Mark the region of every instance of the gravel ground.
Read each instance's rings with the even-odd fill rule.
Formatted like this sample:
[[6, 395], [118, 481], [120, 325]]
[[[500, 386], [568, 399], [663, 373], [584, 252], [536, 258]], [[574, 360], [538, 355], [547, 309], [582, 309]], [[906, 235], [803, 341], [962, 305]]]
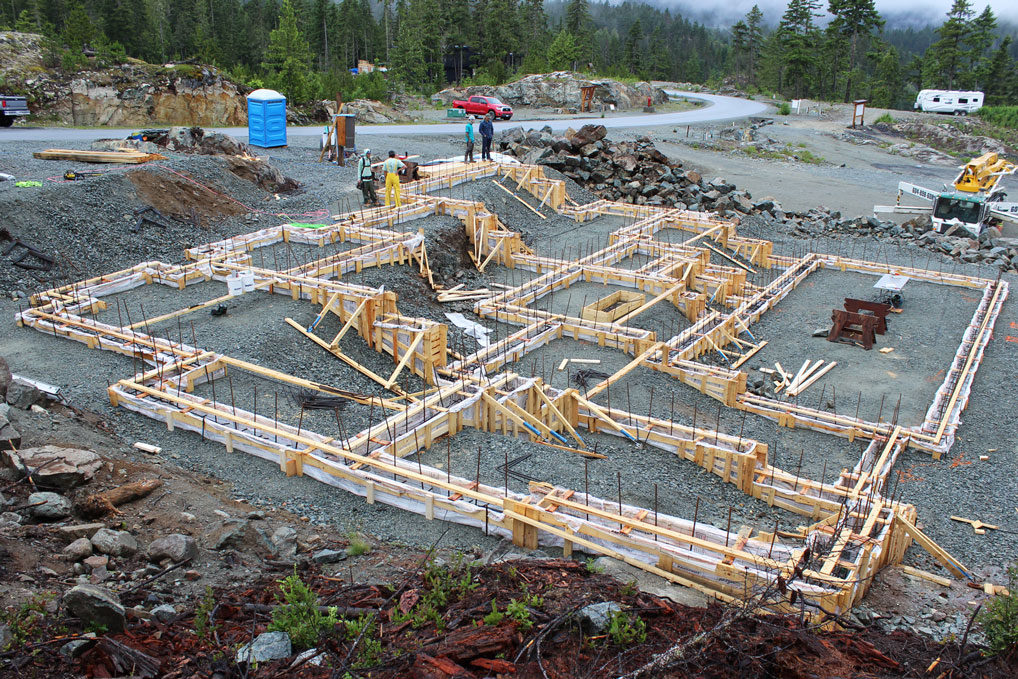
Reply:
[[[364, 529], [384, 539], [426, 546], [447, 526], [362, 501], [306, 478], [285, 478], [274, 465], [245, 457], [241, 465], [220, 446], [202, 442], [198, 435], [166, 432], [164, 425], [107, 405], [105, 385], [130, 373], [130, 359], [0, 323], [0, 344], [14, 371], [63, 386], [68, 399], [103, 413], [125, 441], [145, 440], [161, 445], [176, 464], [228, 480], [236, 495], [266, 506], [283, 505], [316, 521]], [[981, 366], [952, 458], [934, 462], [925, 455], [907, 451], [898, 467], [910, 473], [898, 491], [903, 499], [916, 504], [924, 530], [969, 567], [993, 567], [1014, 559], [1018, 551], [1013, 498], [1018, 496], [1018, 433], [999, 422], [1014, 411], [1013, 383], [1018, 349], [1006, 339], [1008, 325], [999, 325]], [[16, 236], [75, 255], [67, 270], [74, 279], [122, 268], [146, 259], [180, 260], [184, 247], [278, 223], [277, 217], [228, 217], [199, 230], [179, 224], [152, 239], [147, 232], [123, 239], [125, 216], [138, 206], [120, 169], [106, 176], [77, 183], [47, 183], [40, 189], [19, 189], [0, 183], [0, 203]], [[198, 344], [271, 367], [365, 393], [378, 393], [378, 386], [344, 366], [282, 322], [286, 315], [307, 324], [317, 309], [281, 296], [248, 295], [231, 302], [227, 317], [194, 314]], [[610, 498], [617, 496], [617, 471], [631, 471], [623, 483], [623, 501], [650, 505], [654, 482], [675, 513], [690, 519], [697, 495], [701, 498], [700, 516], [718, 525], [732, 505], [735, 518], [769, 529], [771, 511], [689, 464], [612, 439], [596, 438], [609, 459], [589, 464], [591, 492]], [[274, 165], [303, 184], [305, 192], [276, 201], [242, 180], [232, 180], [209, 158], [172, 158], [164, 163], [219, 183], [242, 201], [272, 212], [306, 213], [358, 204], [351, 167], [320, 165], [310, 139], [295, 139], [291, 146], [264, 153]], [[780, 429], [768, 421], [722, 408], [721, 430], [767, 442], [775, 464], [789, 470], [801, 467], [803, 476], [832, 480], [839, 469], [853, 466], [863, 446], [807, 431]], [[489, 182], [452, 189], [453, 197], [481, 197], [542, 254], [584, 253], [604, 242], [609, 223], [581, 225], [552, 216], [543, 221]], [[946, 367], [954, 350], [952, 337], [971, 314], [972, 304], [950, 289], [909, 284], [905, 312], [891, 331], [903, 333], [894, 353], [906, 350], [906, 323], [933, 321], [923, 340], [933, 356], [921, 360], [916, 373]], [[498, 456], [535, 453], [518, 467], [525, 473], [581, 489], [583, 464], [565, 452], [466, 430], [452, 440], [453, 470], [476, 463], [477, 446], [486, 452], [481, 473], [497, 483]], [[816, 250], [995, 277], [996, 272], [943, 259], [912, 246], [887, 246], [869, 238], [804, 241], [782, 226], [751, 219], [739, 229], [744, 236], [771, 238], [779, 254]], [[639, 369], [612, 387], [611, 404], [664, 417], [674, 411], [677, 421], [715, 426], [717, 403], [657, 372]], [[412, 266], [364, 270], [355, 281], [397, 290], [401, 313], [442, 321], [444, 311], [468, 311], [469, 305], [435, 304]], [[533, 275], [492, 266], [486, 275], [465, 273], [457, 279], [455, 268], [462, 267], [462, 244], [447, 238], [454, 223], [441, 217], [413, 222], [429, 236], [429, 256], [467, 288], [495, 282], [516, 285]], [[563, 357], [600, 357], [607, 372], [628, 362], [628, 356], [561, 340], [524, 358], [517, 367], [545, 372], [557, 387], [570, 377], [554, 369]], [[144, 303], [146, 316], [216, 296], [223, 286], [207, 283], [178, 292], [155, 285], [123, 295], [133, 315]], [[67, 168], [29, 156], [41, 144], [6, 144], [0, 151], [0, 169], [23, 179], [44, 179]], [[780, 312], [760, 324], [791, 355], [815, 322], [805, 314], [801, 323], [779, 323]], [[457, 140], [405, 137], [390, 142], [430, 157], [454, 155], [461, 150]], [[257, 384], [260, 412], [268, 415], [270, 384], [234, 374], [237, 406], [251, 402]], [[30, 292], [52, 284], [34, 282], [0, 264], [0, 286]], [[361, 341], [343, 348], [378, 372], [393, 368], [392, 359], [368, 352]], [[486, 543], [482, 532], [451, 527], [445, 541], [462, 548]], [[950, 521], [951, 514], [981, 519], [1003, 528], [977, 537], [967, 525]], [[367, 422], [363, 407], [351, 406], [341, 414], [351, 430]], [[840, 296], [842, 281], [822, 272], [808, 280]], [[450, 345], [472, 350], [477, 345], [450, 325]], [[308, 422], [335, 434], [340, 424], [316, 413]], [[907, 559], [926, 568], [933, 564], [923, 551], [913, 548]], [[172, 320], [153, 330], [179, 340], [179, 326]], [[421, 459], [437, 465], [447, 452], [438, 444]], [[294, 418], [294, 408], [279, 394], [281, 417]], [[1008, 301], [999, 324], [1015, 319], [1014, 301]], [[18, 306], [5, 298], [0, 311], [9, 319]], [[864, 376], [874, 389], [885, 380], [874, 372]], [[937, 384], [921, 383], [916, 404]], [[319, 331], [323, 337], [339, 329], [330, 320]], [[571, 188], [570, 195], [582, 203], [592, 198]], [[787, 527], [802, 522], [798, 517], [779, 517]], [[511, 329], [485, 320], [500, 336]], [[932, 311], [907, 318], [911, 309]], [[182, 326], [187, 340], [189, 319]]]

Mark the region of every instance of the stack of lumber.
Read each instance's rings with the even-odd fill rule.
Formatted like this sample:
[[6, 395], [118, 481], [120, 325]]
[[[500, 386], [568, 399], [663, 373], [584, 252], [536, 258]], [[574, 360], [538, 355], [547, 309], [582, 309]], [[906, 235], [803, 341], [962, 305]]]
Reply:
[[776, 392], [785, 389], [786, 396], [793, 397], [797, 396], [804, 391], [837, 365], [836, 361], [823, 365], [825, 360], [821, 359], [816, 361], [806, 360], [794, 377], [785, 371], [780, 365], [776, 363], [777, 374], [781, 377], [781, 381], [777, 385]]
[[448, 302], [475, 301], [489, 298], [497, 293], [486, 288], [482, 288], [473, 290], [463, 290], [464, 284], [460, 284], [447, 290], [439, 290], [437, 298], [439, 302]]
[[43, 151], [33, 153], [33, 157], [41, 159], [54, 160], [63, 160], [94, 163], [110, 163], [137, 164], [166, 158], [159, 154], [144, 153], [134, 150], [112, 151], [98, 151], [63, 149], [48, 149]]

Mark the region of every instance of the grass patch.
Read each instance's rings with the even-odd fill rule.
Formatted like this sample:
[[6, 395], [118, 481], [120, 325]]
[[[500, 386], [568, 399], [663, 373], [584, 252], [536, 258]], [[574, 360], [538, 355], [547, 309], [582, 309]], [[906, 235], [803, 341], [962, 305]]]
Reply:
[[366, 554], [371, 551], [371, 544], [359, 533], [353, 532], [348, 535], [349, 544], [346, 549], [348, 556], [358, 556]]
[[743, 154], [751, 158], [755, 158], [765, 160], [779, 160], [786, 161], [791, 160], [813, 165], [819, 165], [826, 164], [826, 159], [813, 153], [800, 144], [796, 146], [787, 145], [777, 150], [771, 150], [761, 149], [753, 145], [744, 146], [740, 149]]
[[879, 117], [873, 122], [878, 123], [894, 124], [896, 121], [893, 117], [889, 112], [886, 112]]
[[992, 125], [1018, 131], [1018, 106], [994, 106], [992, 107], [983, 107], [977, 114], [980, 119]]

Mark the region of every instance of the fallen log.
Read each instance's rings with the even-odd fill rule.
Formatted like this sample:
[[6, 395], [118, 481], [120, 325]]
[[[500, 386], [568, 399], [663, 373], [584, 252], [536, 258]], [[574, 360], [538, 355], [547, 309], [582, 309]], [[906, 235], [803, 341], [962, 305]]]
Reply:
[[120, 514], [116, 507], [138, 499], [144, 498], [156, 489], [162, 486], [162, 480], [152, 479], [125, 484], [121, 486], [87, 496], [77, 503], [76, 509], [80, 515], [86, 518], [96, 518], [110, 514]]

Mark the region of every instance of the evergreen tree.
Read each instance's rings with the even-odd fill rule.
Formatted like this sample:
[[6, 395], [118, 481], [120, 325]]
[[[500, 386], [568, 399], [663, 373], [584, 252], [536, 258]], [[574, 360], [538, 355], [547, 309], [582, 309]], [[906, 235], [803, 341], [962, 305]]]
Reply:
[[639, 73], [642, 67], [641, 42], [643, 38], [643, 30], [638, 18], [631, 26], [626, 38], [625, 49], [625, 63], [631, 74], [635, 75]]
[[804, 80], [814, 71], [817, 61], [817, 51], [819, 40], [819, 33], [814, 20], [818, 16], [819, 0], [791, 0], [783, 16], [778, 28], [787, 76], [794, 86], [795, 98], [804, 96]]
[[732, 35], [732, 47], [733, 59], [732, 68], [736, 77], [747, 81], [746, 74], [748, 59], [746, 55], [748, 43], [748, 28], [745, 22], [741, 20], [731, 27]]
[[745, 17], [746, 32], [745, 37], [745, 50], [747, 61], [748, 80], [752, 84], [756, 84], [757, 80], [756, 72], [763, 40], [762, 27], [763, 15], [758, 5], [754, 5]]
[[961, 68], [967, 57], [965, 45], [971, 35], [971, 23], [974, 13], [969, 0], [955, 0], [947, 15], [948, 19], [936, 30], [941, 39], [929, 47], [927, 55], [932, 61], [937, 76], [942, 79], [942, 84], [948, 89], [953, 89]]
[[547, 49], [547, 61], [550, 68], [557, 71], [571, 68], [578, 57], [579, 52], [574, 41], [572, 34], [568, 30], [562, 29]]
[[829, 13], [835, 17], [830, 26], [833, 33], [848, 39], [848, 70], [845, 83], [844, 102], [849, 101], [858, 63], [857, 57], [859, 53], [860, 43], [870, 36], [873, 30], [881, 27], [885, 24], [874, 6], [874, 0], [829, 0]]
[[576, 68], [576, 62], [589, 60], [591, 56], [592, 38], [592, 22], [587, 0], [570, 0], [567, 6], [564, 23], [564, 27], [572, 36], [577, 55], [573, 62], [572, 68]]
[[968, 41], [970, 52], [968, 56], [969, 65], [964, 75], [963, 82], [966, 87], [978, 88], [984, 85], [992, 56], [989, 52], [996, 39], [994, 33], [997, 26], [997, 20], [991, 8], [987, 5], [982, 12], [971, 23], [971, 29]]
[[279, 19], [278, 28], [270, 32], [268, 45], [262, 67], [267, 73], [266, 81], [269, 86], [287, 95], [289, 101], [295, 103], [306, 102], [315, 94], [310, 70], [312, 58], [309, 45], [299, 30], [297, 24], [297, 17], [291, 0], [283, 0], [279, 10]]
[[874, 64], [873, 77], [868, 98], [873, 107], [886, 108], [896, 108], [900, 106], [904, 87], [904, 75], [897, 50], [892, 46], [882, 41], [878, 41], [873, 51], [867, 53], [867, 58]]
[[392, 65], [398, 79], [411, 88], [420, 89], [425, 85], [427, 78], [427, 71], [424, 61], [424, 47], [421, 39], [420, 18], [404, 0], [400, 0], [396, 12], [397, 26], [397, 36], [391, 52]]
[[1010, 76], [1015, 69], [1014, 63], [1010, 56], [1009, 52], [1012, 41], [1011, 36], [1006, 36], [1001, 42], [989, 62], [984, 83], [984, 90], [986, 97], [986, 104], [991, 105], [1001, 105], [1006, 103]]
[[89, 45], [99, 36], [96, 28], [81, 2], [77, 2], [71, 9], [65, 24], [63, 40], [72, 50], [77, 52], [82, 50], [84, 46]]

